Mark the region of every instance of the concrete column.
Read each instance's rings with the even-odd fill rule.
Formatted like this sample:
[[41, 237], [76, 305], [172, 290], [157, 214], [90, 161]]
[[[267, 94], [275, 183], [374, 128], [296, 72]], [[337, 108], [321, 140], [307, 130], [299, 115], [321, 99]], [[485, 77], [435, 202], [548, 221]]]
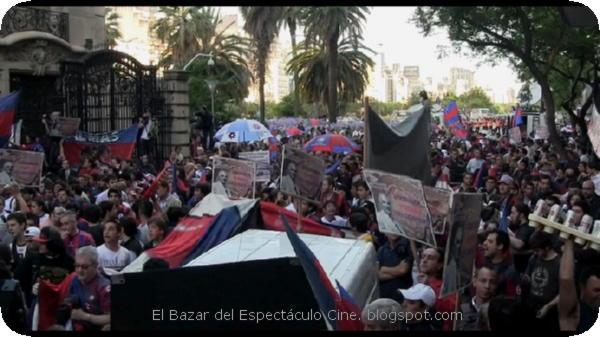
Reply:
[[190, 156], [190, 134], [191, 134], [189, 106], [189, 94], [188, 81], [189, 73], [186, 71], [165, 71], [163, 74], [163, 82], [164, 86], [162, 89], [165, 100], [165, 106], [167, 113], [171, 118], [170, 135], [171, 133], [171, 147], [168, 153], [170, 153], [177, 145], [181, 146], [183, 156]]

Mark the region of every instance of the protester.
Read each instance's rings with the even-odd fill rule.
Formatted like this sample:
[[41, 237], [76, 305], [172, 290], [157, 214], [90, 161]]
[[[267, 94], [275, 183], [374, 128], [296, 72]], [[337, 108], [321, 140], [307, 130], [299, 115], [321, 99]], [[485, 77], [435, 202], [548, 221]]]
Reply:
[[488, 267], [480, 267], [475, 273], [473, 280], [473, 287], [475, 290], [475, 294], [473, 297], [467, 296], [461, 300], [460, 311], [462, 317], [457, 322], [456, 330], [461, 331], [480, 331], [484, 329], [480, 320], [480, 313], [482, 306], [489, 302], [496, 295], [496, 272]]
[[401, 325], [401, 321], [400, 317], [402, 312], [402, 306], [397, 302], [388, 298], [379, 298], [366, 305], [365, 306], [362, 312], [362, 323], [363, 321], [365, 331], [395, 331], [400, 330]]
[[119, 241], [123, 233], [123, 226], [120, 221], [112, 220], [104, 223], [104, 244], [97, 248], [99, 266], [108, 274], [120, 271], [132, 262], [136, 257], [135, 253], [120, 245]]
[[431, 321], [426, 319], [428, 310], [430, 313], [436, 301], [435, 293], [432, 288], [426, 285], [419, 283], [407, 289], [400, 289], [399, 291], [402, 295], [404, 300], [403, 301], [402, 307], [407, 318], [401, 328], [402, 331], [433, 331], [435, 329]]

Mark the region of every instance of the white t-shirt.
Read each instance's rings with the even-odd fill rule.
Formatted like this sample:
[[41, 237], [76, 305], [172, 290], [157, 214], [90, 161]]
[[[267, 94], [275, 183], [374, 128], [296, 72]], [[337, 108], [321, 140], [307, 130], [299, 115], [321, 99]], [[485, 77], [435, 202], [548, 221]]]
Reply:
[[116, 271], [120, 271], [132, 262], [136, 258], [136, 254], [122, 246], [119, 246], [119, 250], [115, 252], [107, 248], [105, 243], [97, 248], [99, 264], [99, 266], [105, 269], [111, 269]]
[[138, 228], [138, 233], [136, 237], [136, 239], [142, 243], [144, 245], [148, 244], [150, 242], [149, 235], [149, 228], [146, 222], [145, 224], [139, 225]]
[[321, 222], [337, 227], [348, 227], [347, 224], [347, 220], [342, 217], [335, 215], [333, 220], [332, 221], [328, 221], [326, 217], [324, 215], [321, 219]]
[[484, 162], [484, 160], [482, 159], [471, 158], [468, 163], [466, 168], [468, 172], [472, 174], [476, 172], [477, 170], [481, 168]]
[[152, 128], [152, 122], [150, 119], [146, 125], [144, 125], [141, 137], [141, 139], [148, 140], [150, 139], [150, 131]]

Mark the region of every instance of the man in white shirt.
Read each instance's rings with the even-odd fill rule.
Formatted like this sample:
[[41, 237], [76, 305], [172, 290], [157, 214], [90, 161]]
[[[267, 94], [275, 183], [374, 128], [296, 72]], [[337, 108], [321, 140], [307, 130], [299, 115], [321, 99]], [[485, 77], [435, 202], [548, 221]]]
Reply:
[[479, 149], [475, 149], [474, 152], [474, 157], [470, 159], [468, 163], [466, 168], [469, 173], [473, 174], [483, 166], [484, 161], [481, 157], [481, 152]]
[[119, 272], [128, 265], [136, 258], [136, 254], [125, 248], [119, 245], [119, 240], [123, 231], [122, 225], [117, 221], [109, 221], [104, 224], [104, 237], [105, 243], [97, 248], [98, 254], [99, 266], [103, 268], [107, 274], [111, 274], [113, 272]]
[[330, 201], [325, 204], [325, 215], [321, 218], [321, 222], [325, 224], [330, 226], [337, 227], [347, 228], [347, 220], [340, 216], [336, 214], [337, 208], [334, 202]]
[[157, 201], [160, 208], [162, 212], [166, 214], [168, 209], [171, 207], [181, 207], [182, 203], [177, 194], [170, 193], [170, 188], [169, 183], [165, 181], [161, 181], [157, 189]]

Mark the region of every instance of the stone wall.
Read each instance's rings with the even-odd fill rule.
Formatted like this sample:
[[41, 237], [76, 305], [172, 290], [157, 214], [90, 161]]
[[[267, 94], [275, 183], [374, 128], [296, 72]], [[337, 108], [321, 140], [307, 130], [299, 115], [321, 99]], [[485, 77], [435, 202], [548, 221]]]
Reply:
[[191, 130], [190, 123], [189, 94], [188, 81], [189, 73], [185, 71], [165, 71], [163, 75], [163, 86], [162, 91], [165, 101], [165, 110], [170, 117], [171, 125], [170, 131], [171, 133], [171, 150], [177, 145], [181, 146], [183, 156], [190, 156], [190, 134]]

